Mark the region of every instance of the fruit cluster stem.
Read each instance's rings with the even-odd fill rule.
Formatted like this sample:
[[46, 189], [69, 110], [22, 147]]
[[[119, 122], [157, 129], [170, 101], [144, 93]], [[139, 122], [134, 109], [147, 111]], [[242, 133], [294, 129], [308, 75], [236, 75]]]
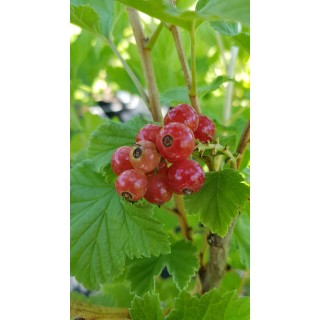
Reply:
[[163, 121], [161, 110], [159, 95], [157, 86], [156, 81], [154, 69], [152, 61], [151, 48], [147, 46], [148, 41], [144, 34], [139, 15], [137, 11], [131, 8], [127, 7], [127, 11], [132, 28], [133, 32], [136, 42], [138, 50], [140, 56], [145, 78], [148, 92], [149, 104], [149, 108], [154, 120], [160, 123], [164, 122]]
[[204, 151], [209, 150], [210, 150], [212, 155], [217, 155], [217, 153], [221, 153], [225, 155], [227, 158], [230, 164], [230, 167], [234, 169], [237, 169], [237, 158], [228, 148], [228, 146], [221, 146], [223, 145], [219, 144], [218, 139], [213, 143], [206, 144], [200, 143], [198, 143], [196, 147], [196, 148], [200, 153], [204, 153]]
[[183, 196], [175, 194], [173, 196], [175, 204], [175, 210], [174, 210], [178, 216], [179, 222], [183, 236], [188, 240], [192, 241], [192, 237], [190, 232], [190, 228], [187, 221], [185, 210], [184, 201]]

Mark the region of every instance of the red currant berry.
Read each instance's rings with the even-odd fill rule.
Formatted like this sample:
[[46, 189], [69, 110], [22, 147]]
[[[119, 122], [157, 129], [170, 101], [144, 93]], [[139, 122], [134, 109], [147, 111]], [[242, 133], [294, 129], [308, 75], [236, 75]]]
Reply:
[[160, 162], [161, 158], [155, 144], [149, 141], [137, 141], [131, 149], [130, 154], [130, 161], [133, 167], [137, 170], [144, 173], [150, 172], [156, 168]]
[[133, 167], [130, 161], [129, 156], [131, 149], [131, 148], [127, 146], [123, 146], [115, 150], [115, 151], [112, 156], [111, 165], [113, 172], [117, 175], [119, 175], [124, 171], [131, 169], [133, 169]]
[[147, 186], [148, 182], [146, 176], [142, 173], [139, 172], [134, 169], [130, 169], [123, 172], [119, 175], [116, 181], [115, 185], [117, 193], [129, 201], [136, 201], [142, 198], [147, 190]]
[[190, 128], [185, 125], [181, 123], [174, 122], [167, 125], [162, 129], [160, 131], [157, 137], [157, 145], [158, 149], [162, 156], [170, 162], [174, 162], [188, 157], [193, 152], [195, 145], [195, 140], [193, 132]]
[[213, 122], [206, 116], [202, 115], [199, 115], [199, 124], [197, 129], [194, 133], [196, 139], [197, 139], [203, 143], [209, 142], [213, 139], [215, 132], [215, 126]]
[[168, 179], [166, 175], [160, 174], [155, 174], [157, 175], [152, 175], [147, 177], [148, 180], [148, 184], [146, 193], [145, 193], [144, 197], [148, 202], [159, 205], [159, 206], [164, 203], [170, 200], [172, 196], [172, 189]]
[[174, 193], [187, 195], [199, 191], [205, 181], [205, 174], [203, 170], [200, 165], [196, 162], [192, 160], [185, 159], [175, 163], [169, 168], [168, 173], [168, 178]]
[[141, 141], [145, 140], [153, 142], [155, 145], [156, 143], [156, 137], [162, 127], [154, 124], [148, 124], [141, 129], [140, 129], [135, 139], [135, 141]]
[[166, 125], [173, 122], [177, 122], [182, 123], [189, 127], [190, 129], [194, 131], [197, 129], [199, 120], [196, 111], [190, 106], [186, 104], [181, 104], [168, 111], [164, 119], [164, 125]]

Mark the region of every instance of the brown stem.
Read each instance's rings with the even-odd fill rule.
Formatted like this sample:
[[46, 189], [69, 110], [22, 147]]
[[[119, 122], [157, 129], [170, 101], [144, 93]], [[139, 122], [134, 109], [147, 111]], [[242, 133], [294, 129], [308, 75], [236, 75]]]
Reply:
[[[207, 266], [203, 267], [199, 270], [199, 273], [202, 284], [202, 289], [203, 293], [208, 291], [213, 288], [219, 285], [224, 275], [226, 266], [226, 260], [227, 260], [230, 242], [234, 229], [236, 222], [237, 216], [232, 222], [225, 237], [223, 238], [216, 234], [209, 233], [207, 239], [210, 246], [209, 253], [209, 261]], [[250, 140], [250, 122], [249, 120], [243, 132], [241, 137], [237, 148], [237, 152], [242, 155], [246, 147]], [[240, 161], [237, 160], [235, 169], [238, 169], [240, 165], [242, 157], [241, 156]]]
[[183, 236], [188, 240], [192, 241], [192, 237], [190, 231], [191, 230], [187, 222], [187, 221], [184, 204], [183, 196], [175, 194], [174, 195], [175, 208], [174, 210], [176, 213], [178, 217], [179, 222]]
[[202, 284], [202, 291], [203, 293], [208, 291], [212, 288], [217, 287], [220, 283], [225, 273], [226, 261], [228, 255], [229, 247], [230, 242], [234, 227], [235, 223], [234, 219], [229, 228], [227, 235], [223, 238], [216, 234], [208, 233], [207, 239], [209, 246], [209, 260], [208, 264], [200, 273], [200, 277]]
[[249, 119], [243, 132], [238, 145], [237, 150], [238, 155], [239, 153], [237, 160], [237, 168], [239, 168], [244, 154], [247, 146], [250, 141], [250, 119]]
[[146, 46], [147, 42], [147, 38], [145, 37], [144, 33], [139, 16], [138, 12], [131, 8], [127, 7], [127, 11], [134, 35], [141, 60], [147, 87], [149, 100], [149, 108], [154, 120], [161, 123], [163, 119], [161, 111], [160, 101], [156, 81], [152, 60], [151, 49]]
[[128, 309], [124, 308], [116, 308], [97, 306], [80, 302], [70, 302], [70, 315], [72, 319], [98, 320], [104, 320], [111, 319], [116, 320], [131, 319], [130, 314]]
[[182, 43], [181, 35], [180, 32], [179, 27], [172, 25], [170, 28], [174, 41], [176, 49], [181, 66], [185, 81], [187, 86], [189, 98], [192, 106], [196, 111], [197, 113], [201, 113], [198, 97], [193, 93], [192, 92], [192, 81], [190, 69], [188, 64]]

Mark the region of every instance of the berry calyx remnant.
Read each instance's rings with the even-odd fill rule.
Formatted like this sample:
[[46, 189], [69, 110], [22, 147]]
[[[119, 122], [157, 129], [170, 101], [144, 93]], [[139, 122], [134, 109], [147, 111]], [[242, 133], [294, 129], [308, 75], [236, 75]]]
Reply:
[[166, 125], [160, 131], [157, 137], [157, 147], [161, 155], [171, 163], [189, 157], [193, 151], [195, 147], [195, 140], [193, 132], [190, 128], [183, 124], [177, 122], [173, 122]]
[[129, 158], [132, 165], [136, 170], [145, 173], [149, 172], [155, 169], [158, 165], [160, 163], [161, 157], [157, 149], [155, 144], [149, 141], [137, 141], [131, 149]]

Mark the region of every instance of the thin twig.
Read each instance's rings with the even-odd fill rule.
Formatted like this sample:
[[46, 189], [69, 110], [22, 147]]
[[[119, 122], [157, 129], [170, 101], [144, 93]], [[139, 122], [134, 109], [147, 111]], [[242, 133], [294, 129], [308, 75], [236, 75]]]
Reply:
[[183, 196], [175, 194], [174, 193], [175, 210], [178, 217], [179, 222], [183, 236], [188, 240], [192, 241], [192, 237], [190, 231], [191, 230], [188, 224], [185, 211]]
[[163, 119], [161, 111], [160, 101], [156, 81], [153, 64], [152, 61], [151, 50], [145, 46], [147, 41], [143, 30], [138, 12], [134, 9], [127, 7], [127, 11], [134, 35], [141, 60], [147, 87], [148, 91], [149, 103], [149, 108], [154, 120], [158, 122], [162, 123]]
[[168, 29], [171, 31], [178, 56], [186, 84], [190, 101], [191, 104], [198, 114], [199, 113], [201, 112], [198, 98], [192, 91], [192, 81], [190, 69], [187, 60], [182, 43], [181, 35], [180, 32], [179, 27], [173, 25]]
[[247, 146], [250, 141], [250, 119], [249, 119], [243, 132], [238, 145], [237, 150], [238, 155], [237, 162], [237, 168], [239, 168], [244, 154]]
[[111, 49], [118, 58], [122, 64], [124, 68], [135, 85], [137, 89], [145, 103], [147, 105], [149, 104], [149, 100], [147, 95], [140, 82], [130, 67], [121, 55], [120, 53], [113, 42], [110, 39], [103, 37], [100, 38], [102, 39], [107, 42], [107, 43]]
[[150, 51], [153, 47], [155, 43], [158, 38], [163, 27], [163, 23], [161, 22], [157, 27], [154, 32], [145, 45], [145, 46], [146, 49], [150, 49]]

